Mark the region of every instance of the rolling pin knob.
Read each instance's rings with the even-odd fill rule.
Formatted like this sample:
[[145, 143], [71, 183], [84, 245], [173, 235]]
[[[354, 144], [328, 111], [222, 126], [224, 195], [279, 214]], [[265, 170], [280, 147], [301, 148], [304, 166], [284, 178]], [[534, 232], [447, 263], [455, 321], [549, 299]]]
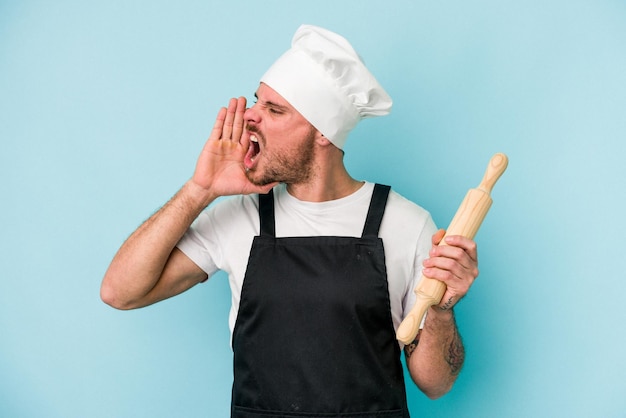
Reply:
[[488, 194], [490, 194], [496, 182], [504, 172], [508, 165], [508, 159], [506, 155], [502, 153], [496, 153], [491, 159], [488, 165], [484, 176], [481, 182], [477, 188], [484, 191]]

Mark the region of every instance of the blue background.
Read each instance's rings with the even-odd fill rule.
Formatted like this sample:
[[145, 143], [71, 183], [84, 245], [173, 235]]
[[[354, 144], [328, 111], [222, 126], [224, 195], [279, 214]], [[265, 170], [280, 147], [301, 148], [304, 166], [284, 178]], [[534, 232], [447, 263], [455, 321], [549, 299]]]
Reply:
[[218, 108], [232, 96], [252, 96], [262, 72], [288, 47], [292, 34], [302, 22], [326, 27], [347, 36], [394, 99], [394, 111], [387, 117], [364, 121], [351, 135], [346, 148], [346, 163], [355, 177], [386, 183], [431, 211], [438, 225], [445, 227], [468, 189], [478, 185], [490, 156], [499, 151], [510, 156], [509, 168], [493, 190], [494, 203], [478, 235], [481, 276], [456, 312], [467, 350], [467, 362], [451, 394], [432, 402], [411, 386], [409, 404], [415, 417], [626, 417], [626, 357], [624, 353], [624, 235], [626, 108], [626, 2], [620, 0], [434, 1], [177, 1], [0, 1], [0, 6], [0, 276], [0, 417], [222, 417], [228, 415], [231, 377], [227, 322], [229, 294], [224, 274], [170, 301], [133, 312], [117, 312], [99, 301], [100, 279], [121, 242], [189, 178]]

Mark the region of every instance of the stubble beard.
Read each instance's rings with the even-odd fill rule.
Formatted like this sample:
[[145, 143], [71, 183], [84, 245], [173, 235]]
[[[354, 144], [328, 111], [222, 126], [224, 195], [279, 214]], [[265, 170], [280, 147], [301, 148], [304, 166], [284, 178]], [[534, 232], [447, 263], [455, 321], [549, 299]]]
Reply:
[[[265, 161], [265, 165], [262, 170], [254, 169], [246, 172], [246, 175], [250, 182], [257, 186], [261, 186], [276, 182], [290, 184], [299, 184], [307, 182], [312, 177], [313, 171], [313, 164], [315, 152], [314, 143], [315, 129], [312, 129], [298, 149], [287, 152], [278, 152], [271, 154], [260, 155]], [[257, 131], [255, 135], [260, 136], [259, 140], [264, 142], [265, 138]]]

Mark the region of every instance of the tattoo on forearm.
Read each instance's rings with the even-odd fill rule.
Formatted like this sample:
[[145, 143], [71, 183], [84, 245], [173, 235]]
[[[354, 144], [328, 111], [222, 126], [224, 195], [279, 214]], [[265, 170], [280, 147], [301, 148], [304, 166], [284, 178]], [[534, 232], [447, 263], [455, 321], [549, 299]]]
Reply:
[[419, 330], [413, 342], [405, 346], [404, 351], [405, 349], [405, 355], [407, 359], [409, 358], [417, 347], [419, 341], [421, 330]]
[[460, 335], [455, 326], [455, 331], [451, 342], [448, 347], [448, 351], [445, 357], [446, 361], [450, 367], [451, 372], [454, 376], [459, 374], [463, 364], [464, 363], [465, 353], [464, 347]]

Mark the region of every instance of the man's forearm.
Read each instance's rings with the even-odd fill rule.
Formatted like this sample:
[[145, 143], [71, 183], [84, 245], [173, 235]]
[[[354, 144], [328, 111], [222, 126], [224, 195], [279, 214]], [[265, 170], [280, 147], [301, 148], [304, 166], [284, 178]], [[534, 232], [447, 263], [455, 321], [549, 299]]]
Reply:
[[433, 399], [443, 396], [450, 390], [462, 367], [465, 357], [464, 346], [456, 325], [453, 310], [444, 311], [437, 307], [431, 307], [428, 312], [423, 329], [419, 333], [415, 342], [404, 349], [407, 356], [407, 365], [413, 380], [420, 389], [428, 396]]
[[185, 184], [173, 198], [139, 227], [122, 245], [113, 259], [103, 279], [101, 292], [102, 298], [106, 303], [121, 309], [132, 307], [132, 303], [149, 293], [156, 285], [175, 246], [193, 221], [214, 198], [208, 195], [205, 190], [190, 181]]

